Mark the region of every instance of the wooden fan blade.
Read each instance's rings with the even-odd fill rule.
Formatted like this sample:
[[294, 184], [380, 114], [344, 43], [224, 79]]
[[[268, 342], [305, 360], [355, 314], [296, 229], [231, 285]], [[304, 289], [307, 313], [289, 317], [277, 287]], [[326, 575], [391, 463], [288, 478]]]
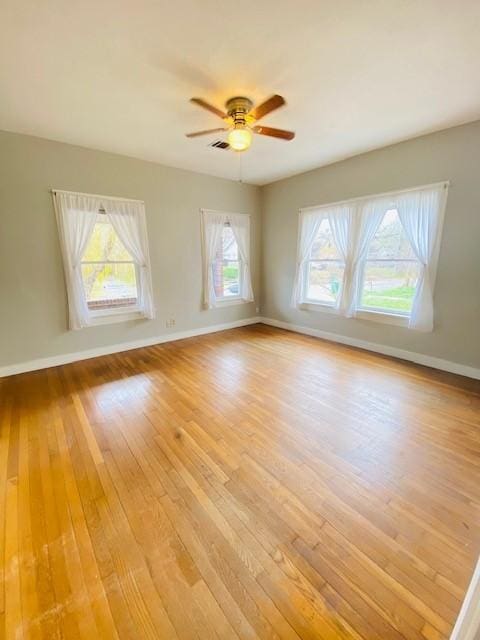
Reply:
[[254, 126], [252, 129], [254, 133], [269, 136], [286, 140], [291, 140], [295, 137], [295, 133], [290, 131], [285, 130], [276, 128], [260, 126]]
[[205, 135], [228, 130], [227, 128], [213, 128], [215, 129], [204, 130], [185, 134], [187, 138], [192, 138]]
[[223, 119], [227, 118], [227, 114], [223, 112], [214, 106], [208, 103], [202, 99], [200, 98], [195, 98], [195, 97], [190, 99], [190, 103], [191, 102], [213, 113]]
[[256, 120], [262, 118], [269, 113], [277, 109], [285, 104], [285, 101], [283, 97], [279, 95], [274, 95], [267, 100], [251, 110], [249, 114]]

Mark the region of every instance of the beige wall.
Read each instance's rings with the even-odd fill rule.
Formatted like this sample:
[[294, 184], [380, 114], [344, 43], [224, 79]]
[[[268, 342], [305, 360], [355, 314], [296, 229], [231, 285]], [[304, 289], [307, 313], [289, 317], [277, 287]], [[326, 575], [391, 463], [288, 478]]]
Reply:
[[[475, 367], [480, 367], [480, 121], [398, 144], [271, 184], [262, 189], [263, 222], [262, 227], [262, 316], [353, 338], [416, 352]], [[289, 305], [295, 268], [298, 208], [435, 182], [443, 180], [451, 181], [445, 217], [434, 298], [435, 328], [432, 333], [425, 334], [398, 327], [361, 320], [341, 318], [327, 313], [293, 310]]]
[[[199, 207], [252, 214], [252, 249], [254, 290], [259, 301], [260, 227], [260, 199], [259, 188], [120, 156], [22, 135], [0, 132], [0, 366], [24, 362], [34, 359], [79, 351], [242, 319], [256, 315], [254, 303], [206, 311], [201, 309], [201, 261]], [[67, 305], [55, 218], [49, 191], [53, 187], [62, 189], [141, 199], [145, 200], [157, 318], [151, 322], [146, 320], [99, 326], [73, 332], [67, 330]], [[166, 330], [166, 321], [175, 317], [176, 327]]]

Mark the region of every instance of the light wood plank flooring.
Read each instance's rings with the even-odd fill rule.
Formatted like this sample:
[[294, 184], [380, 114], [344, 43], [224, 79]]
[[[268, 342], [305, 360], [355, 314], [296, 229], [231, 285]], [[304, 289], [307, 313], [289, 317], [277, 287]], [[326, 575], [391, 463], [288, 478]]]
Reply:
[[0, 634], [7, 639], [203, 639], [207, 640], [286, 639], [438, 640], [449, 636], [480, 548], [480, 386], [475, 382], [361, 351], [258, 325], [6, 378], [0, 381], [0, 472], [1, 548]]

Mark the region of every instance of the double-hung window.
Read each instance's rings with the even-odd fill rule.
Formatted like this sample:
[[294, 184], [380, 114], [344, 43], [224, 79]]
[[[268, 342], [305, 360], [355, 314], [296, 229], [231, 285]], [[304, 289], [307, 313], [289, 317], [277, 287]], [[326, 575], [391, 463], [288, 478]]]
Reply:
[[155, 315], [151, 280], [144, 203], [139, 201], [54, 190], [53, 195], [64, 267], [69, 311], [69, 328], [78, 329], [95, 324], [142, 317], [152, 319]]
[[335, 306], [342, 286], [345, 263], [333, 239], [331, 227], [328, 218], [322, 218], [317, 233], [304, 268], [306, 272], [304, 280], [305, 289], [304, 294], [305, 302], [319, 303], [328, 306]]
[[344, 316], [383, 320], [430, 332], [433, 327], [433, 290], [448, 183], [438, 184], [305, 209], [300, 211], [296, 274], [292, 298], [293, 307], [301, 308], [331, 308]]
[[421, 264], [416, 256], [403, 228], [396, 209], [389, 209], [385, 214], [369, 246], [362, 273], [359, 309], [363, 310], [396, 315], [409, 316], [412, 310], [412, 306], [417, 288]]
[[220, 237], [214, 262], [212, 266], [215, 295], [217, 301], [239, 299], [240, 295], [243, 266], [236, 239], [231, 226], [229, 222], [225, 222]]
[[246, 214], [239, 214], [227, 213], [209, 210], [201, 210], [202, 249], [203, 269], [203, 299], [204, 307], [208, 309], [227, 304], [253, 301], [250, 266], [250, 216]]
[[140, 282], [138, 267], [132, 256], [124, 246], [114, 228], [102, 210], [97, 215], [97, 219], [91, 236], [81, 261], [81, 273], [85, 296], [89, 310], [97, 316], [115, 311], [134, 311], [138, 309]]

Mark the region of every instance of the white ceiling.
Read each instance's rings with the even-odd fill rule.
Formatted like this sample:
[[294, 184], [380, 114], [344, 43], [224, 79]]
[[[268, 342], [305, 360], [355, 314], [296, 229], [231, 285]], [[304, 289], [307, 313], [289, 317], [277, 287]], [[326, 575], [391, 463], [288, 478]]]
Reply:
[[[226, 0], [2, 0], [0, 11], [0, 128], [133, 156], [237, 180], [241, 155], [244, 181], [262, 184], [393, 142], [480, 118], [480, 0], [270, 0], [233, 2]], [[184, 132], [221, 126], [221, 120], [187, 102], [191, 96], [200, 96], [221, 107], [232, 95], [245, 95], [258, 102], [277, 92], [286, 98], [287, 106], [262, 120], [262, 124], [296, 130], [296, 140], [287, 142], [255, 136], [251, 149], [242, 155], [210, 148], [206, 145], [216, 138], [185, 139]]]

